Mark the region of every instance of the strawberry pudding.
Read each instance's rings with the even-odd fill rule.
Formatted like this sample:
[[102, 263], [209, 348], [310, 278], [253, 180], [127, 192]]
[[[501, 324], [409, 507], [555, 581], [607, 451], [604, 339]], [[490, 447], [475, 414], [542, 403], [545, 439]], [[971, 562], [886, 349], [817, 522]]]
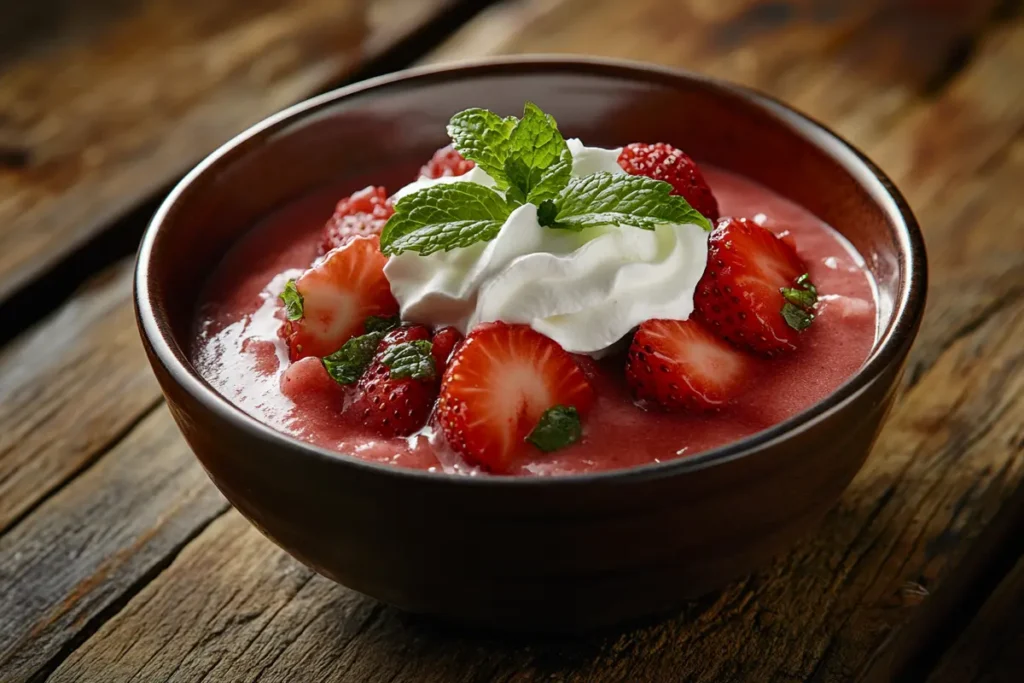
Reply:
[[340, 200], [332, 217], [322, 215], [320, 197], [301, 200], [270, 216], [229, 252], [207, 285], [198, 312], [192, 360], [205, 378], [230, 401], [262, 421], [299, 439], [368, 461], [448, 473], [554, 475], [625, 468], [689, 456], [748, 436], [797, 414], [830, 394], [864, 363], [878, 334], [874, 285], [859, 255], [841, 236], [807, 211], [744, 177], [696, 162], [671, 144], [634, 143], [620, 149], [599, 149], [561, 136], [553, 118], [529, 103], [520, 119], [477, 109], [456, 113], [447, 129], [454, 142], [426, 161], [417, 180], [393, 192], [373, 185]]

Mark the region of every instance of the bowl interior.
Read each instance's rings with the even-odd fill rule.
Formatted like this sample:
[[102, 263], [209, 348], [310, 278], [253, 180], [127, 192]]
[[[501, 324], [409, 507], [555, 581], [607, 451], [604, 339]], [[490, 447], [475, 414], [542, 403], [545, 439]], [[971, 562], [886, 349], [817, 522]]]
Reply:
[[555, 116], [565, 137], [582, 137], [590, 145], [614, 147], [638, 140], [671, 142], [701, 160], [748, 177], [803, 206], [842, 233], [862, 254], [879, 288], [879, 333], [874, 355], [887, 343], [909, 302], [915, 249], [920, 250], [919, 237], [899, 193], [851, 148], [818, 125], [771, 100], [743, 89], [670, 71], [618, 63], [537, 59], [513, 60], [422, 71], [379, 79], [331, 93], [288, 110], [238, 137], [202, 164], [177, 188], [156, 217], [142, 248], [140, 266], [145, 272], [145, 298], [175, 358], [194, 374], [189, 362], [194, 308], [204, 281], [226, 251], [254, 223], [287, 202], [315, 192], [321, 199], [326, 219], [338, 197], [371, 183], [396, 188], [406, 183], [435, 149], [446, 143], [445, 126], [452, 113], [468, 107], [484, 107], [502, 114], [520, 114], [526, 99]]

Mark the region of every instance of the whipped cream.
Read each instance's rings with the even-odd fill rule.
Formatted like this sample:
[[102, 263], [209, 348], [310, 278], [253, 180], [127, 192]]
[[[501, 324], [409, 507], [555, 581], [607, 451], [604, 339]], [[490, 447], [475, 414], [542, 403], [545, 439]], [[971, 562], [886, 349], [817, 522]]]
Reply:
[[[384, 270], [405, 320], [438, 327], [452, 325], [464, 334], [480, 323], [494, 321], [525, 324], [559, 343], [568, 352], [602, 356], [641, 322], [652, 318], [687, 320], [693, 309], [693, 294], [706, 265], [708, 233], [697, 224], [666, 224], [650, 230], [627, 226], [596, 226], [579, 232], [541, 227], [534, 204], [524, 204], [513, 211], [492, 241], [423, 256], [407, 251], [390, 258]], [[597, 172], [624, 173], [616, 161], [621, 150], [586, 147], [577, 138], [565, 141], [573, 157], [573, 176], [580, 177]], [[396, 199], [437, 183], [472, 182], [494, 187], [494, 180], [478, 167], [459, 177], [421, 178], [395, 193]]]

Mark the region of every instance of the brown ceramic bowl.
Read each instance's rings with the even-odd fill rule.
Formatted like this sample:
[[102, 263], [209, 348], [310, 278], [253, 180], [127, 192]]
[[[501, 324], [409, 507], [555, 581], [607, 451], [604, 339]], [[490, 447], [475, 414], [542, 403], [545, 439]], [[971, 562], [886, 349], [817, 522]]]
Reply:
[[[506, 629], [579, 630], [669, 610], [684, 600], [721, 586], [786, 549], [834, 504], [867, 456], [889, 406], [922, 313], [926, 278], [925, 252], [915, 218], [892, 183], [856, 150], [817, 123], [756, 92], [682, 72], [629, 63], [533, 57], [415, 70], [359, 83], [302, 103], [255, 126], [214, 153], [176, 187], [153, 219], [139, 251], [135, 296], [139, 326], [151, 362], [182, 433], [222, 493], [262, 532], [313, 569], [353, 589], [413, 612]], [[679, 460], [613, 472], [549, 478], [465, 477], [390, 468], [310, 446], [263, 425], [225, 400], [201, 377], [189, 360], [194, 307], [203, 280], [234, 241], [276, 207], [331, 183], [350, 191], [373, 181], [393, 187], [402, 185], [435, 149], [446, 142], [445, 124], [452, 113], [471, 106], [515, 113], [528, 98], [555, 115], [564, 134], [609, 148], [635, 140], [669, 140], [697, 158], [749, 177], [807, 208], [844, 234], [864, 256], [880, 288], [879, 340], [864, 367], [828, 398], [781, 424], [730, 445]]]

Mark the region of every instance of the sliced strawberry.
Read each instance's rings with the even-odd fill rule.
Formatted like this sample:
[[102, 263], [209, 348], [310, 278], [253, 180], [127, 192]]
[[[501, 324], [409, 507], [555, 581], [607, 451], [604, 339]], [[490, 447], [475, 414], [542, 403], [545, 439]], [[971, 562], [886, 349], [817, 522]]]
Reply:
[[[294, 313], [302, 316], [285, 322], [284, 335], [288, 343], [292, 361], [312, 355], [322, 357], [335, 352], [350, 338], [363, 333], [366, 318], [370, 316], [391, 316], [398, 313], [398, 305], [391, 293], [390, 286], [382, 270], [387, 260], [379, 251], [379, 237], [357, 237], [343, 247], [333, 250], [296, 280], [294, 287], [300, 297]], [[290, 301], [289, 312], [293, 313]]]
[[339, 201], [333, 214], [325, 226], [320, 247], [321, 254], [345, 245], [355, 237], [362, 236], [379, 235], [388, 219], [395, 212], [384, 187], [369, 186]]
[[809, 281], [805, 283], [807, 295], [813, 295], [802, 311], [786, 300], [783, 290], [803, 287], [796, 281], [808, 270], [791, 245], [775, 236], [771, 231], [746, 218], [722, 218], [710, 236], [707, 267], [695, 291], [695, 305], [698, 316], [716, 333], [736, 345], [768, 357], [797, 348], [800, 331], [814, 318], [810, 312], [816, 299], [816, 293]]
[[739, 393], [750, 371], [751, 361], [742, 353], [720, 339], [697, 321], [650, 320], [641, 324], [634, 336], [627, 358], [626, 377], [634, 396], [641, 404], [670, 411], [687, 410], [710, 410], [720, 407]]
[[358, 383], [357, 397], [346, 413], [355, 420], [384, 436], [405, 436], [422, 429], [438, 394], [439, 375], [433, 361], [428, 329], [419, 325], [400, 327], [386, 334], [379, 345], [374, 359]]
[[475, 167], [474, 162], [466, 159], [455, 149], [452, 144], [437, 150], [428, 163], [421, 168], [420, 175], [435, 179], [444, 176], [460, 176], [468, 172]]
[[683, 196], [692, 207], [711, 221], [717, 220], [719, 213], [717, 201], [695, 162], [681, 150], [664, 143], [633, 143], [623, 149], [618, 159], [619, 166], [628, 173], [665, 181], [674, 186], [671, 194]]
[[439, 373], [443, 373], [447, 365], [448, 361], [456, 347], [463, 338], [460, 332], [456, 328], [449, 326], [439, 330], [434, 334], [433, 341], [433, 356]]
[[573, 407], [582, 415], [588, 411], [594, 400], [593, 390], [572, 356], [555, 342], [526, 326], [496, 322], [481, 325], [473, 329], [450, 360], [442, 381], [441, 392], [437, 407], [439, 422], [450, 446], [469, 461], [495, 472], [508, 472], [518, 457], [538, 451], [524, 441], [548, 409], [558, 406]]

